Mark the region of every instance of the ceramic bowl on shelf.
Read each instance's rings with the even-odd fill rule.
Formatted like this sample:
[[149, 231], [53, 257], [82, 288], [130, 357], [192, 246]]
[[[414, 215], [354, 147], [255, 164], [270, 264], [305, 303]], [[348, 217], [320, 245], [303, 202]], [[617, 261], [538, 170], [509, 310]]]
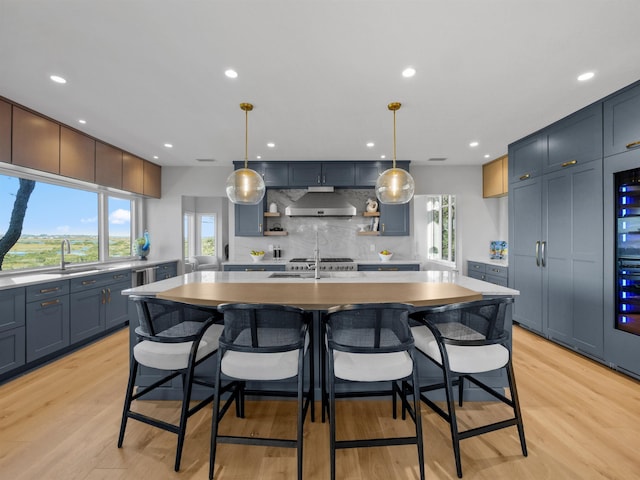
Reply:
[[379, 256], [381, 261], [383, 262], [390, 261], [393, 255], [393, 253], [386, 254], [380, 253], [378, 253]]
[[260, 254], [250, 254], [251, 258], [252, 258], [253, 262], [258, 262], [262, 260], [264, 256], [264, 253]]

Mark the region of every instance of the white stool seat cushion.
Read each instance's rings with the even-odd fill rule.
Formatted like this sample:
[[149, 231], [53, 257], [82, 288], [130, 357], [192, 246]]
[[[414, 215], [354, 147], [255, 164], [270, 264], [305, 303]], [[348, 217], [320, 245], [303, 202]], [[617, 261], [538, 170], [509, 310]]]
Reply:
[[[144, 340], [134, 346], [133, 352], [136, 359], [140, 364], [153, 368], [164, 370], [179, 370], [187, 368], [191, 349], [193, 342], [171, 343], [163, 343]], [[196, 361], [218, 349], [218, 340], [223, 330], [223, 326], [219, 324], [212, 324], [204, 334], [200, 342], [196, 356]]]
[[[232, 378], [246, 380], [280, 380], [297, 376], [298, 372], [298, 359], [299, 349], [289, 351], [274, 353], [254, 353], [233, 351], [231, 350], [225, 352], [221, 364], [222, 373]], [[305, 339], [305, 353], [307, 349], [309, 342], [308, 334]]]
[[411, 357], [406, 351], [398, 352], [374, 354], [364, 353], [352, 353], [334, 350], [334, 373], [336, 377], [345, 380], [366, 382], [385, 381], [390, 381], [404, 378], [410, 375], [413, 370], [413, 363]]
[[[449, 362], [449, 367], [452, 372], [473, 374], [495, 370], [503, 367], [508, 363], [509, 357], [509, 351], [503, 345], [497, 344], [492, 345], [472, 346], [445, 345]], [[439, 364], [442, 364], [441, 354], [434, 336], [427, 326], [419, 326], [417, 327], [412, 327], [411, 331], [414, 338], [415, 347]]]

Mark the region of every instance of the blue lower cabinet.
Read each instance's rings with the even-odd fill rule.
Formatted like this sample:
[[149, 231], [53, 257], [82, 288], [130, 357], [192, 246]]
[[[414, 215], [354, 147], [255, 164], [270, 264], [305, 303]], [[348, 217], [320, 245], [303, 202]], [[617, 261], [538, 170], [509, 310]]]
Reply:
[[105, 310], [105, 328], [109, 329], [116, 326], [123, 325], [129, 320], [128, 309], [128, 297], [120, 293], [124, 290], [131, 287], [131, 280], [129, 276], [127, 280], [107, 286], [106, 291], [106, 301], [104, 306]]
[[70, 341], [72, 344], [100, 333], [105, 330], [105, 324], [104, 307], [106, 300], [105, 287], [101, 288], [93, 288], [81, 292], [70, 294]]
[[25, 348], [25, 326], [0, 332], [0, 377], [4, 374], [24, 365], [26, 361]]
[[69, 295], [64, 295], [27, 303], [26, 308], [26, 361], [31, 362], [47, 355], [52, 354], [70, 345], [70, 334]]
[[177, 276], [177, 262], [167, 262], [169, 263], [158, 264], [156, 271], [156, 280], [162, 280], [170, 278]]

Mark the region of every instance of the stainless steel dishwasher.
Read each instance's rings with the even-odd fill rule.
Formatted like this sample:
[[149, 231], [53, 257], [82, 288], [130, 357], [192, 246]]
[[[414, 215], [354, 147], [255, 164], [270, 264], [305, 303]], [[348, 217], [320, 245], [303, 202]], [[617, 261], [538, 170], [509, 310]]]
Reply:
[[139, 269], [134, 269], [132, 273], [132, 287], [136, 287], [142, 285], [148, 284], [154, 282], [156, 279], [156, 273], [158, 266]]

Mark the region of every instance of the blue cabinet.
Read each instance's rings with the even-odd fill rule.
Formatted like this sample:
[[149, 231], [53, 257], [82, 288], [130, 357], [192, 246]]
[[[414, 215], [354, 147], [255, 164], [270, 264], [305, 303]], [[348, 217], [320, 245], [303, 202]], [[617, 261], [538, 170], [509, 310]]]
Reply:
[[131, 274], [129, 270], [116, 272], [111, 272], [87, 277], [83, 277], [70, 280], [70, 294], [69, 298], [70, 314], [70, 343], [74, 344], [82, 340], [102, 334], [107, 329], [126, 323], [128, 316], [126, 298], [121, 295], [122, 290], [131, 287]]
[[9, 372], [25, 364], [26, 360], [25, 351], [25, 288], [16, 288], [11, 290], [0, 291], [0, 323], [0, 379]]
[[157, 265], [156, 270], [156, 280], [162, 280], [170, 278], [177, 276], [177, 262], [169, 262]]
[[467, 261], [467, 276], [498, 285], [506, 287], [508, 286], [508, 267], [489, 263], [471, 261]]
[[[248, 168], [254, 170], [262, 176], [266, 187], [278, 187], [282, 188], [290, 186], [288, 176], [289, 175], [288, 162], [262, 162], [250, 161], [248, 164]], [[234, 161], [234, 169], [244, 168], [244, 162]]]
[[334, 162], [289, 162], [289, 187], [303, 187], [323, 185], [330, 186], [347, 187], [355, 185], [355, 167], [354, 162], [349, 162], [338, 161]]
[[26, 292], [26, 361], [30, 362], [58, 351], [70, 345], [69, 328], [69, 281], [58, 281], [27, 287]]
[[577, 164], [582, 164], [602, 157], [602, 104], [598, 103], [581, 110], [555, 123], [544, 131], [544, 142], [547, 148], [547, 155], [543, 155], [543, 173], [548, 173]]
[[242, 205], [238, 204], [234, 205], [235, 221], [235, 236], [263, 236], [264, 226], [264, 214], [266, 206], [266, 194], [263, 201], [256, 205]]
[[604, 145], [604, 157], [636, 149], [640, 149], [640, 82], [605, 100], [603, 105]]
[[554, 340], [595, 358], [603, 358], [603, 249], [602, 134], [602, 104], [594, 104], [528, 137], [509, 146], [510, 183], [509, 188], [509, 286], [520, 291], [513, 306], [513, 320]]
[[410, 235], [410, 203], [393, 205], [387, 204], [379, 204], [380, 215], [379, 230], [381, 235], [386, 236], [406, 236]]

